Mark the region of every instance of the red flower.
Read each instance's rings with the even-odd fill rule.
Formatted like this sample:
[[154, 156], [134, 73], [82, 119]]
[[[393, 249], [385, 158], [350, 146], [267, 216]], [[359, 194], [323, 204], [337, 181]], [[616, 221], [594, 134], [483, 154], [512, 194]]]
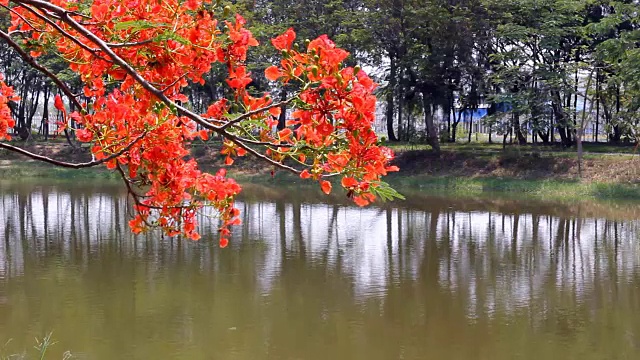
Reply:
[[89, 142], [92, 140], [93, 136], [92, 132], [86, 129], [76, 129], [75, 132], [77, 139], [82, 142]]
[[283, 74], [277, 66], [269, 66], [265, 71], [265, 75], [268, 80], [275, 81], [279, 78], [283, 76]]
[[60, 95], [58, 94], [57, 93], [54, 99], [54, 107], [60, 111], [65, 113], [65, 109], [64, 104]]
[[295, 31], [291, 27], [282, 34], [271, 40], [274, 47], [278, 50], [290, 50], [294, 41], [296, 37]]
[[326, 194], [329, 195], [332, 189], [332, 185], [329, 181], [323, 180], [321, 181], [320, 182], [322, 191]]

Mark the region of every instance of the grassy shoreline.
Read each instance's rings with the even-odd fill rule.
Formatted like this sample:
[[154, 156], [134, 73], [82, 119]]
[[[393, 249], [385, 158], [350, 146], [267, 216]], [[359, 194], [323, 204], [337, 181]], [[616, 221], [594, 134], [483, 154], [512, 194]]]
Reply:
[[[640, 201], [640, 185], [623, 183], [569, 180], [565, 179], [527, 179], [511, 177], [475, 177], [447, 175], [443, 176], [400, 172], [387, 177], [386, 181], [402, 193], [421, 193], [454, 196], [477, 196], [482, 195], [515, 198], [531, 198], [554, 201], [589, 200], [619, 200]], [[30, 161], [5, 160], [0, 166], [0, 178], [10, 180], [39, 178], [60, 181], [96, 180], [105, 181], [119, 181], [118, 175], [103, 168], [89, 169], [67, 169]], [[274, 186], [292, 185], [313, 189], [318, 187], [311, 182], [300, 179], [290, 174], [279, 172], [272, 176], [268, 173], [258, 173], [229, 170], [229, 175], [241, 183]]]
[[76, 169], [64, 168], [35, 161], [3, 160], [0, 163], [0, 179], [6, 179], [15, 180], [33, 178], [59, 180], [76, 180], [89, 179], [112, 180], [118, 180], [119, 176], [115, 173], [103, 167]]
[[611, 200], [640, 201], [640, 186], [635, 184], [626, 184], [606, 182], [587, 182], [574, 180], [554, 179], [532, 179], [510, 178], [484, 177], [471, 178], [467, 177], [435, 176], [416, 175], [405, 177], [398, 176], [389, 179], [389, 183], [400, 189], [409, 189], [442, 194], [449, 194], [459, 196], [497, 195], [513, 198], [531, 198], [554, 201], [591, 200]]

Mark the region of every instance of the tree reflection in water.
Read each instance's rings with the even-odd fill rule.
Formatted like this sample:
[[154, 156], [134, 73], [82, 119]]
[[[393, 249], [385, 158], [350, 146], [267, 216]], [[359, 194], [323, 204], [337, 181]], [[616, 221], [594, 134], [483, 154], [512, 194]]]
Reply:
[[558, 357], [606, 358], [634, 354], [640, 344], [640, 322], [632, 316], [640, 309], [638, 223], [634, 208], [615, 212], [589, 204], [575, 206], [490, 199], [452, 199], [414, 195], [407, 203], [357, 209], [339, 200], [322, 203], [306, 192], [248, 188], [240, 207], [245, 225], [235, 228], [230, 248], [222, 251], [215, 245], [216, 221], [202, 215], [203, 233], [212, 234], [198, 243], [159, 237], [155, 234], [133, 237], [126, 228], [130, 205], [121, 189], [104, 185], [86, 187], [62, 185], [37, 186], [0, 183], [0, 234], [0, 339], [15, 339], [16, 346], [29, 346], [32, 337], [53, 329], [64, 348], [87, 353], [92, 358], [135, 357], [162, 357], [205, 358], [213, 352], [224, 358], [255, 358], [265, 354], [275, 358], [425, 358], [473, 358]]

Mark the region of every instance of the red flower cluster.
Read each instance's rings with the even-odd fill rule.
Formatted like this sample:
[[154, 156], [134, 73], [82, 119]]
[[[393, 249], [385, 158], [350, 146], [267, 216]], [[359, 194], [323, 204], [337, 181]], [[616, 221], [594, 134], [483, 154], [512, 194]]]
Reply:
[[[376, 192], [385, 184], [380, 181], [381, 176], [398, 169], [388, 165], [393, 156], [390, 150], [377, 146], [377, 136], [372, 129], [376, 100], [373, 94], [376, 85], [362, 70], [342, 67], [342, 61], [349, 55], [324, 36], [308, 42], [306, 51], [294, 50], [295, 33], [291, 28], [271, 42], [284, 55], [279, 65], [270, 67], [264, 72], [267, 78], [280, 84], [298, 85], [301, 90], [295, 97], [284, 102], [295, 107], [286, 129], [273, 132], [281, 104], [275, 104], [269, 95], [253, 96], [246, 90], [252, 79], [245, 64], [248, 48], [259, 44], [245, 26], [245, 21], [240, 15], [219, 24], [215, 17], [212, 2], [204, 0], [126, 0], [94, 0], [88, 7], [75, 1], [55, 0], [40, 6], [16, 6], [12, 11], [12, 29], [28, 33], [40, 46], [31, 46], [31, 56], [37, 56], [53, 45], [58, 52], [80, 76], [84, 84], [83, 93], [91, 101], [91, 107], [67, 115], [61, 97], [56, 97], [55, 106], [77, 124], [76, 135], [80, 141], [91, 143], [95, 159], [105, 159], [107, 167], [120, 171], [136, 201], [137, 216], [129, 223], [136, 234], [153, 226], [159, 226], [168, 235], [185, 235], [198, 240], [196, 213], [203, 206], [213, 206], [220, 212], [220, 246], [228, 244], [229, 226], [239, 223], [239, 212], [234, 206], [234, 198], [240, 191], [239, 185], [222, 171], [214, 175], [203, 172], [189, 155], [189, 143], [197, 137], [207, 141], [212, 131], [224, 139], [221, 152], [227, 156], [227, 164], [233, 163], [233, 157], [249, 153], [267, 162], [299, 173], [301, 177], [317, 179], [325, 193], [331, 192], [331, 184], [322, 176], [343, 174], [342, 185], [358, 205], [365, 205], [374, 200]], [[234, 95], [213, 103], [204, 115], [189, 112], [187, 97], [180, 91], [190, 82], [204, 83], [203, 76], [210, 71], [214, 62], [224, 63], [228, 71], [227, 84]], [[0, 135], [13, 125], [6, 103], [15, 99], [10, 88], [3, 86], [0, 90]]]
[[[319, 179], [325, 174], [343, 174], [343, 179], [341, 184], [358, 205], [367, 205], [375, 199], [374, 193], [381, 177], [391, 171], [398, 171], [397, 167], [388, 165], [394, 154], [388, 149], [377, 145], [378, 140], [372, 126], [375, 116], [376, 99], [373, 93], [376, 85], [361, 69], [341, 66], [342, 62], [349, 54], [338, 47], [324, 35], [308, 43], [306, 52], [300, 52], [292, 49], [292, 45], [295, 40], [295, 32], [290, 29], [272, 41], [273, 45], [286, 55], [279, 66], [270, 66], [265, 72], [267, 79], [285, 82], [300, 81], [313, 86], [308, 86], [299, 94], [302, 105], [293, 113], [288, 125], [295, 127], [295, 139], [287, 139], [291, 145], [291, 149], [299, 149], [301, 145], [312, 148], [316, 154], [309, 168], [301, 172], [301, 177]], [[320, 181], [322, 189], [325, 193], [331, 192], [331, 184], [325, 180]]]
[[11, 117], [11, 113], [10, 109], [8, 105], [10, 101], [18, 101], [19, 99], [14, 93], [13, 89], [4, 83], [4, 78], [2, 74], [0, 74], [0, 140], [4, 139], [11, 140], [11, 137], [8, 133], [9, 129], [15, 127], [15, 121]]

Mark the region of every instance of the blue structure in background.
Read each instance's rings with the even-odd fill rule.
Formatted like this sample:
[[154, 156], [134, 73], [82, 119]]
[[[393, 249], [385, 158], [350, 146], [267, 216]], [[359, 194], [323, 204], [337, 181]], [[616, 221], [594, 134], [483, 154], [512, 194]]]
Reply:
[[[474, 121], [482, 119], [483, 117], [487, 116], [488, 112], [488, 108], [479, 108], [475, 110], [466, 110], [462, 112], [461, 122], [465, 122], [465, 123], [469, 122], [472, 117]], [[459, 111], [455, 111], [454, 114], [457, 120], [457, 116], [458, 117], [460, 113]]]
[[[473, 117], [473, 121], [479, 120], [483, 118], [488, 115], [489, 110], [489, 106], [485, 105], [474, 110], [466, 110], [462, 112], [461, 122], [468, 123]], [[503, 102], [495, 104], [495, 112], [506, 112], [511, 111], [512, 107], [510, 103], [506, 102]], [[461, 111], [454, 111], [454, 115], [457, 119]]]

